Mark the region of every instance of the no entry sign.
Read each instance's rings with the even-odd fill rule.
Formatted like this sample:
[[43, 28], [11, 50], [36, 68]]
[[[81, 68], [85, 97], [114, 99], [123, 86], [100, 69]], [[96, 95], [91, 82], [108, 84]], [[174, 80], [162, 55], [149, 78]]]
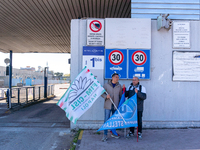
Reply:
[[89, 19], [87, 21], [87, 45], [90, 46], [104, 46], [104, 21], [103, 19], [95, 20], [97, 19], [93, 20]]
[[89, 26], [90, 30], [94, 32], [98, 32], [102, 29], [102, 25], [100, 21], [96, 20], [92, 20], [94, 21], [91, 21]]
[[129, 70], [128, 74], [128, 78], [133, 78], [133, 76], [137, 76], [140, 79], [150, 79], [150, 50], [140, 50], [130, 49], [128, 53], [129, 55], [128, 54], [129, 59], [128, 72]]

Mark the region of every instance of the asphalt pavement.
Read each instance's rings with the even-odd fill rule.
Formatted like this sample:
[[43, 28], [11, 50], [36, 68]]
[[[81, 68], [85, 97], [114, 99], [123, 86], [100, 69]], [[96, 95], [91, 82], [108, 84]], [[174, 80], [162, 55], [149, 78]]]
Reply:
[[66, 117], [65, 112], [56, 105], [56, 104], [60, 98], [67, 89], [69, 85], [63, 84], [55, 85], [55, 93], [56, 97], [49, 100], [39, 102], [39, 103], [31, 105], [27, 107], [14, 111], [7, 109], [7, 105], [5, 100], [0, 100], [0, 150], [59, 150], [70, 149], [70, 144], [74, 138], [70, 128], [70, 121]]

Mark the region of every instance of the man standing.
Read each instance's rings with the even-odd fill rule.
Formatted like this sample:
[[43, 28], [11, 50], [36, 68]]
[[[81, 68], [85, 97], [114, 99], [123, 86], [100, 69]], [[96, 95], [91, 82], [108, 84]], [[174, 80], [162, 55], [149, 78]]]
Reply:
[[[143, 105], [144, 101], [146, 98], [146, 91], [145, 87], [139, 84], [139, 78], [137, 77], [133, 77], [132, 82], [126, 90], [125, 95], [125, 96], [129, 98], [133, 96], [136, 92], [137, 94], [137, 108], [138, 124], [138, 137], [141, 138], [142, 138], [142, 121], [143, 109]], [[130, 127], [130, 131], [127, 136], [128, 137], [133, 136], [134, 134], [134, 129], [135, 129], [134, 127]], [[126, 85], [123, 85], [123, 89], [125, 86]]]
[[[104, 84], [104, 88], [108, 94], [105, 93], [101, 95], [105, 100], [104, 105], [105, 112], [104, 123], [110, 118], [111, 113], [112, 111], [112, 116], [116, 110], [115, 105], [117, 108], [122, 95], [122, 88], [118, 81], [119, 81], [119, 75], [116, 73], [115, 72], [112, 76], [112, 79], [107, 82], [109, 83]], [[103, 135], [102, 141], [106, 141], [107, 139], [107, 132], [109, 131], [105, 130], [104, 131], [104, 137]], [[116, 135], [112, 133], [111, 136], [111, 137], [118, 138], [121, 136], [117, 135]], [[115, 107], [111, 101], [112, 98], [113, 103], [114, 101]]]

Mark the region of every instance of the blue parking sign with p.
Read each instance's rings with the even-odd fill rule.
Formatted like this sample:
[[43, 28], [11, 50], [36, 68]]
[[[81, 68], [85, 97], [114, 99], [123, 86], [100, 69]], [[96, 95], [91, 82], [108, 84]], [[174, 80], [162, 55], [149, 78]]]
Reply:
[[105, 78], [108, 79], [112, 78], [112, 74], [114, 73], [118, 73], [120, 78], [123, 79], [123, 78], [126, 79], [127, 77], [127, 49], [106, 49], [105, 52]]

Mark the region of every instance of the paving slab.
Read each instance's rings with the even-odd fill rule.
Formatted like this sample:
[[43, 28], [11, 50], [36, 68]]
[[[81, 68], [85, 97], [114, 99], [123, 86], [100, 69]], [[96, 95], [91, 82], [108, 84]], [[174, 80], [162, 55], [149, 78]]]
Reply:
[[106, 142], [102, 142], [101, 139], [103, 137], [103, 133], [101, 130], [100, 134], [96, 134], [96, 130], [84, 130], [80, 144], [77, 148], [79, 150], [92, 150], [96, 149], [101, 150], [109, 150], [107, 149], [114, 150], [163, 150], [190, 150], [195, 149], [195, 150], [199, 149], [200, 150], [200, 131], [199, 127], [194, 129], [147, 129], [143, 130], [143, 137], [137, 141], [137, 139], [136, 135], [127, 139], [127, 138], [124, 137], [124, 130], [117, 130], [121, 137], [118, 139], [112, 138], [108, 132], [108, 139]]

